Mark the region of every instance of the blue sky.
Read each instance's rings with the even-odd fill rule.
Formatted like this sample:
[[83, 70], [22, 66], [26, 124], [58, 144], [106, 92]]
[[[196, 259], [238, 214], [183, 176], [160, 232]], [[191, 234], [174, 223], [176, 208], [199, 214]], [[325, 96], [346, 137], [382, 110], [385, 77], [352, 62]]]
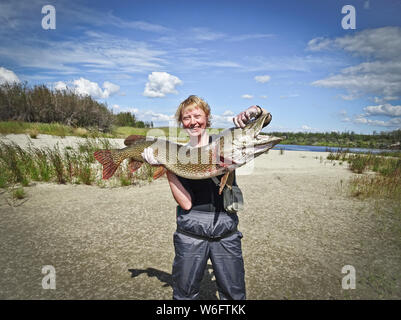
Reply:
[[[368, 133], [400, 129], [401, 123], [401, 1], [360, 0], [356, 1], [305, 0], [257, 1], [248, 0], [192, 1], [144, 0], [122, 1], [15, 1], [1, 0], [0, 5], [0, 81], [27, 81], [29, 85], [42, 84], [60, 90], [67, 87], [81, 94], [89, 94], [100, 102], [104, 102], [116, 112], [133, 111], [140, 120], [152, 121], [159, 126], [172, 125], [173, 116], [179, 103], [191, 94], [202, 96], [212, 107], [212, 127], [231, 127], [231, 117], [253, 104], [261, 105], [273, 114], [273, 121], [265, 131], [353, 131], [357, 133]], [[42, 29], [42, 6], [53, 5], [56, 11], [56, 29]], [[353, 5], [356, 13], [356, 29], [343, 29], [341, 22], [346, 15], [341, 12], [344, 5]]]

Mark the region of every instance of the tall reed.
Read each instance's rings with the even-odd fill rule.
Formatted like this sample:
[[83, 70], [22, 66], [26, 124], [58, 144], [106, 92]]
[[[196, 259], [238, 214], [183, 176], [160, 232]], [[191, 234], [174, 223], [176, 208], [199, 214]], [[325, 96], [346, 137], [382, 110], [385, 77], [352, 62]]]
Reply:
[[[348, 161], [350, 170], [359, 174], [359, 175], [351, 179], [349, 185], [349, 193], [353, 196], [363, 198], [373, 198], [390, 199], [401, 203], [401, 158], [399, 153], [388, 153], [384, 155], [368, 153], [369, 154], [348, 154], [348, 156], [342, 159]], [[328, 159], [331, 160], [339, 160], [342, 155], [330, 153]], [[368, 171], [373, 171], [375, 174], [361, 174]]]
[[102, 165], [94, 159], [94, 152], [99, 149], [113, 149], [118, 147], [114, 145], [107, 138], [87, 138], [82, 142], [78, 143], [75, 148], [70, 147], [60, 148], [58, 144], [52, 148], [46, 147], [37, 148], [30, 144], [25, 150], [15, 143], [6, 143], [0, 140], [0, 188], [5, 188], [17, 184], [24, 186], [28, 185], [30, 181], [34, 181], [55, 182], [61, 184], [70, 183], [91, 185], [95, 183], [98, 185], [125, 186], [152, 181], [155, 168], [145, 163], [140, 169], [133, 173], [128, 169], [128, 160], [124, 160], [112, 178], [106, 182], [102, 180]]

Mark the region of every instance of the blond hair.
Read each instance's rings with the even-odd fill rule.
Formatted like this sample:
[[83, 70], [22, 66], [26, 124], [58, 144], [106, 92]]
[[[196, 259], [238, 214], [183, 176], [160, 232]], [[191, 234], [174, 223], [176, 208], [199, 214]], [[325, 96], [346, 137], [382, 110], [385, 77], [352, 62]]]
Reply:
[[190, 110], [196, 107], [200, 108], [201, 109], [205, 112], [207, 118], [207, 122], [206, 127], [210, 127], [210, 119], [211, 117], [210, 112], [210, 108], [207, 102], [201, 98], [195, 95], [190, 95], [189, 97], [182, 102], [181, 103], [178, 108], [175, 115], [176, 120], [179, 125], [183, 124], [182, 123], [182, 114], [184, 110], [188, 108]]

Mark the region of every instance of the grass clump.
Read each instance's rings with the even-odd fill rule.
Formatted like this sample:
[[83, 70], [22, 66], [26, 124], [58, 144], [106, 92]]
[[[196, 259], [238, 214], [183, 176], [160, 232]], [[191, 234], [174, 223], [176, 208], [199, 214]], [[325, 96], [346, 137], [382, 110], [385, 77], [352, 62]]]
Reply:
[[401, 205], [401, 152], [390, 152], [375, 154], [370, 153], [364, 154], [350, 154], [346, 152], [338, 152], [336, 153], [330, 153], [327, 158], [329, 160], [336, 160], [347, 161], [349, 165], [349, 169], [353, 172], [358, 174], [358, 176], [351, 178], [349, 185], [349, 194], [354, 197], [363, 198], [371, 198], [392, 200]]
[[[18, 145], [13, 142], [8, 144], [0, 140], [0, 188], [6, 188], [19, 184], [22, 186], [28, 186], [31, 181], [55, 182], [61, 184], [66, 184], [66, 183], [91, 185], [95, 183], [98, 185], [104, 184], [102, 177], [103, 166], [94, 159], [94, 151], [101, 149], [115, 149], [116, 147], [107, 139], [97, 138], [99, 139], [86, 138], [84, 142], [78, 143], [77, 148], [67, 147], [64, 149], [60, 149], [58, 144], [52, 148], [47, 147], [37, 148], [29, 145], [27, 149], [23, 149]], [[125, 160], [119, 167], [114, 175], [111, 179], [111, 184], [118, 184], [122, 186], [126, 186], [137, 183], [141, 181], [152, 181], [155, 168], [147, 164], [143, 164], [141, 168], [134, 173], [131, 172], [128, 167], [128, 160]]]
[[12, 197], [15, 199], [24, 199], [26, 196], [26, 194], [23, 188], [21, 187], [17, 188], [12, 192]]
[[355, 177], [350, 182], [350, 192], [352, 196], [364, 198], [373, 198], [390, 199], [401, 203], [401, 158], [389, 157], [379, 155], [369, 154], [367, 155], [353, 155], [348, 158], [349, 168], [354, 172], [360, 174], [367, 171], [373, 172], [375, 174], [367, 174]]

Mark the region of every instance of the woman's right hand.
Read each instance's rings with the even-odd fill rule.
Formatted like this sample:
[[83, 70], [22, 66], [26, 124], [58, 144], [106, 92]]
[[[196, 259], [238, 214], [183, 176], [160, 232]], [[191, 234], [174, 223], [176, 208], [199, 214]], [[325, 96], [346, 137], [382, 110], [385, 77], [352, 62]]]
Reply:
[[234, 123], [237, 128], [243, 128], [249, 123], [251, 119], [256, 118], [262, 113], [262, 109], [258, 106], [254, 105], [244, 111], [240, 113], [235, 117], [234, 116], [233, 121]]
[[159, 165], [160, 163], [154, 156], [154, 152], [152, 148], [150, 147], [146, 148], [145, 148], [141, 155], [145, 161], [149, 163], [151, 165]]

